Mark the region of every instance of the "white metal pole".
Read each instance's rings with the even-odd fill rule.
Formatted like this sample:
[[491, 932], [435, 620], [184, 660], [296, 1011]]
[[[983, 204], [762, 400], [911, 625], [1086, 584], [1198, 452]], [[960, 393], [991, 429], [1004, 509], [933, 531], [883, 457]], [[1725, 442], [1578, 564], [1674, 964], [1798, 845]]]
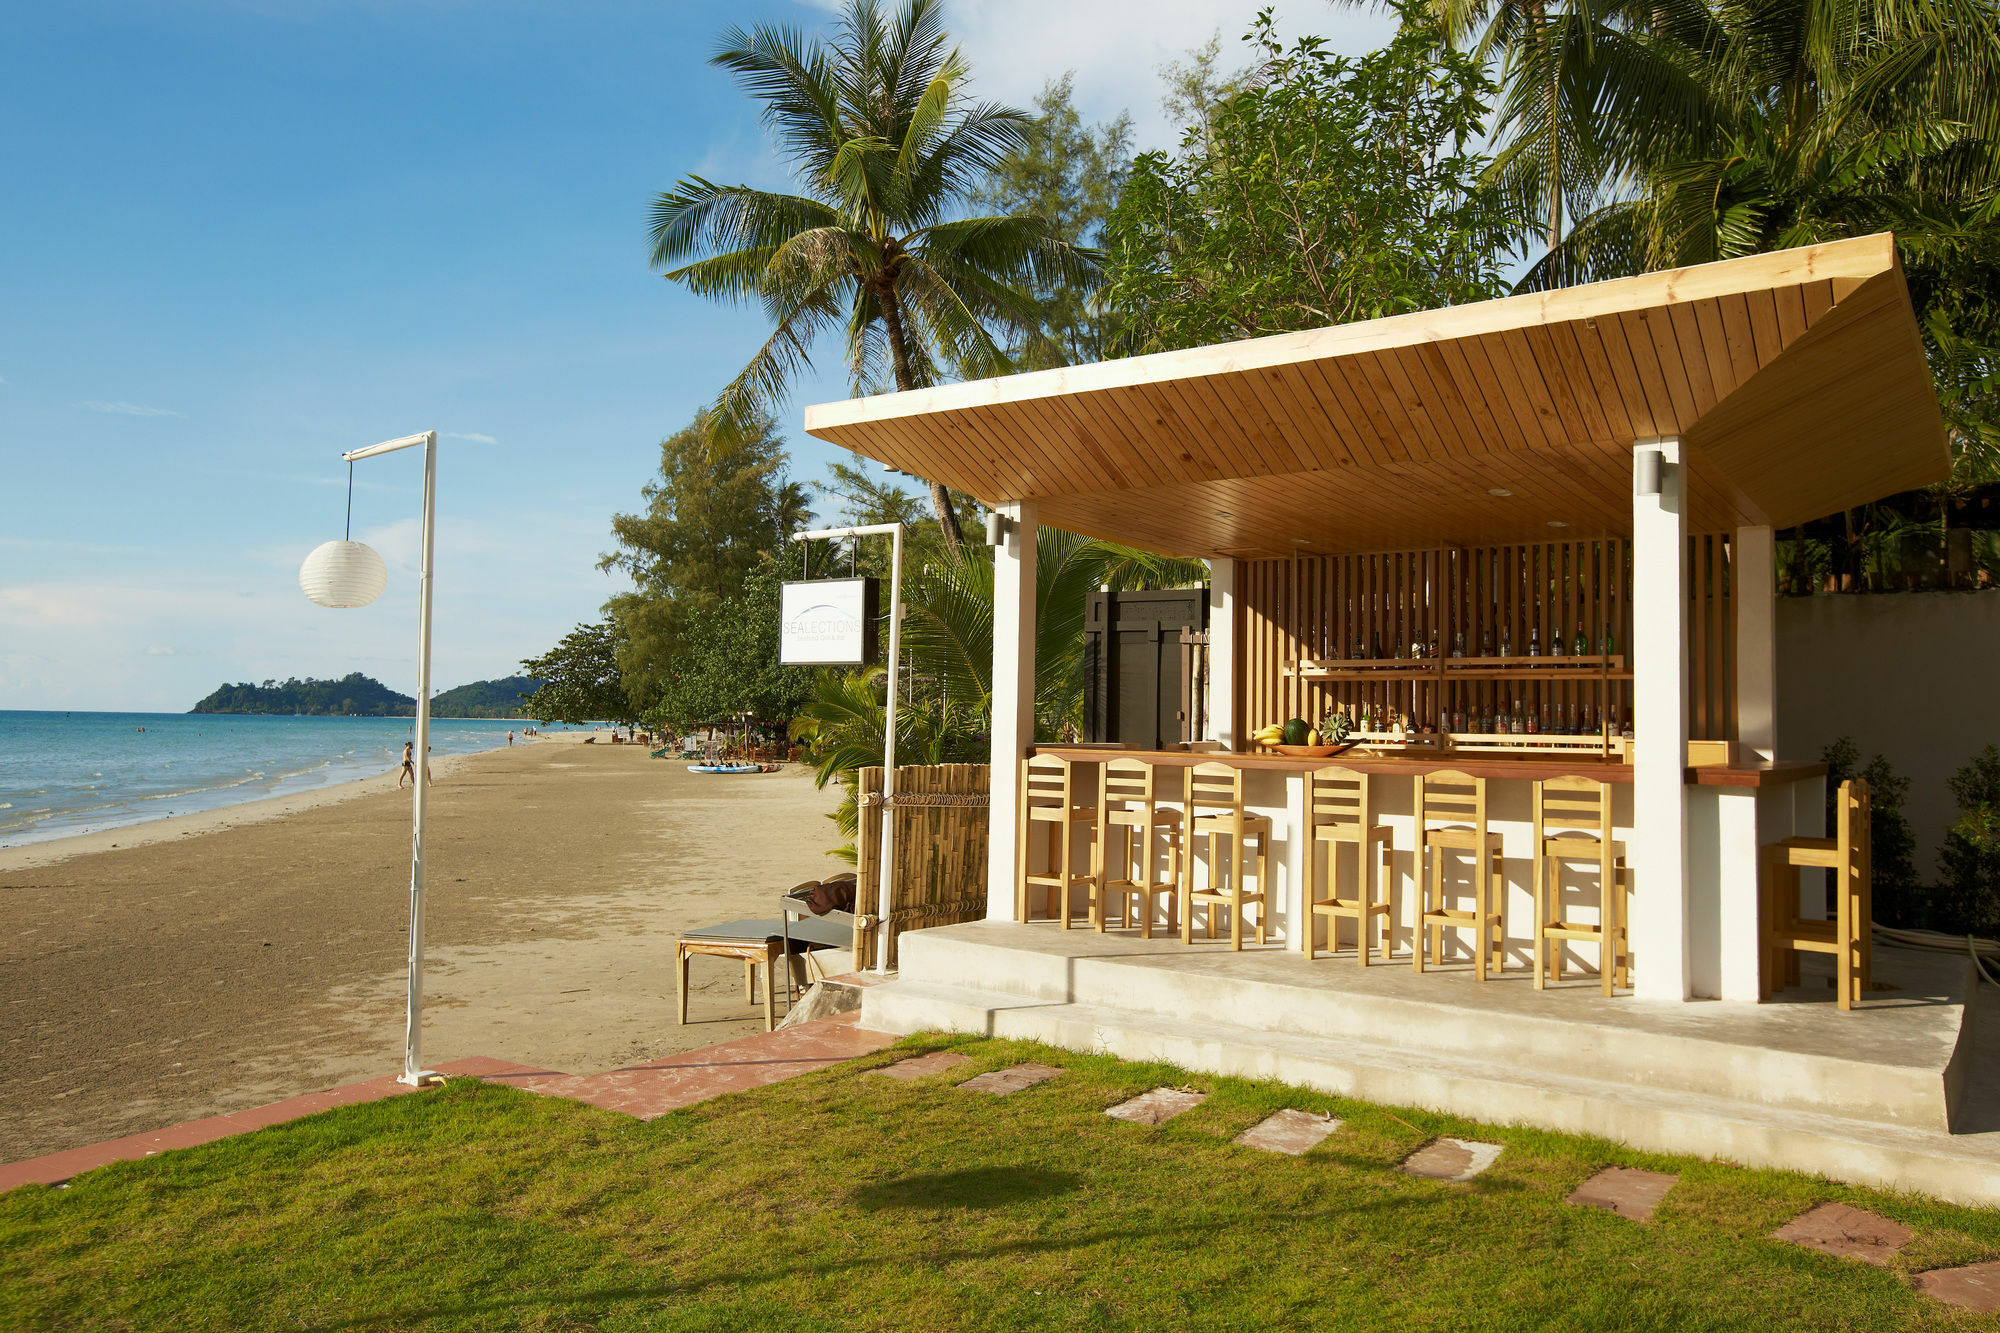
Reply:
[[875, 972], [888, 973], [889, 919], [893, 907], [892, 884], [897, 729], [901, 607], [900, 593], [903, 555], [903, 526], [898, 522], [892, 526], [892, 579], [888, 655], [887, 696], [885, 715], [885, 757], [883, 783], [884, 814], [882, 822], [878, 903], [877, 952]]
[[435, 521], [436, 432], [427, 432], [425, 451], [419, 617], [418, 678], [414, 745], [417, 775], [413, 800], [413, 819], [405, 1057], [401, 1082], [419, 1086], [429, 1072], [422, 1068], [421, 1049], [425, 823], [429, 780], [429, 741]]

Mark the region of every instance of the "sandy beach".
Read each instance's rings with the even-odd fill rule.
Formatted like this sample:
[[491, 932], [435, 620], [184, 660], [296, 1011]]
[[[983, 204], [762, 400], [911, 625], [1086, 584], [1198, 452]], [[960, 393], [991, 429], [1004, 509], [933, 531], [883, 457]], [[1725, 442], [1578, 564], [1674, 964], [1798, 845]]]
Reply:
[[[411, 803], [388, 776], [222, 810], [0, 852], [0, 991], [7, 1003], [6, 1078], [0, 1081], [0, 1162], [24, 1158], [400, 1069]], [[675, 1025], [672, 939], [684, 927], [773, 914], [776, 891], [843, 868], [824, 854], [838, 836], [825, 816], [838, 801], [798, 768], [752, 777], [699, 777], [636, 746], [582, 745], [574, 734], [437, 762], [428, 843], [426, 1060], [438, 1062], [481, 1053], [582, 1074], [759, 1030], [762, 1012], [744, 1003], [740, 965], [696, 960], [689, 1026]]]

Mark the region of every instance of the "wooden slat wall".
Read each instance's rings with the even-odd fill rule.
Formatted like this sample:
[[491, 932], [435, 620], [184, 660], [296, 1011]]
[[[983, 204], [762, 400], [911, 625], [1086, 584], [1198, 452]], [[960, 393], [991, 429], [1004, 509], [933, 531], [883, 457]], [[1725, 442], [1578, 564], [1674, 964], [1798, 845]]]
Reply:
[[[1294, 674], [1300, 660], [1351, 658], [1356, 647], [1388, 657], [1416, 640], [1448, 657], [1461, 635], [1465, 656], [1493, 656], [1504, 632], [1514, 657], [1526, 657], [1532, 633], [1547, 656], [1555, 632], [1569, 645], [1581, 623], [1592, 654], [1599, 653], [1609, 624], [1616, 654], [1629, 654], [1631, 642], [1631, 554], [1629, 541], [1606, 540], [1476, 548], [1454, 548], [1242, 562], [1238, 567], [1242, 608], [1241, 715], [1246, 730], [1297, 715], [1316, 722], [1332, 706], [1413, 716], [1422, 722], [1465, 731], [1450, 718], [1500, 712], [1517, 701], [1557, 718], [1596, 720], [1599, 710], [1630, 723], [1631, 681], [1373, 682], [1310, 680]], [[1721, 534], [1690, 537], [1689, 736], [1696, 739], [1730, 739], [1735, 735], [1734, 625], [1729, 592], [1728, 539]]]

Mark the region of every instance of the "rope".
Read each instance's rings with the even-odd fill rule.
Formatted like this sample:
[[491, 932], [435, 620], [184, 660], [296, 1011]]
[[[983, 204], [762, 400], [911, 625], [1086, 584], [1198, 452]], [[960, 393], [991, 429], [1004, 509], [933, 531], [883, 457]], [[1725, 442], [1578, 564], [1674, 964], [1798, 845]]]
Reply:
[[346, 512], [346, 522], [344, 532], [344, 540], [351, 540], [351, 523], [354, 467], [354, 462], [350, 459], [350, 473], [348, 481]]
[[880, 807], [886, 804], [896, 808], [989, 808], [991, 795], [985, 793], [898, 793], [886, 802], [881, 792], [865, 792], [858, 797], [858, 805], [865, 807]]
[[1973, 962], [1982, 981], [2000, 987], [2000, 976], [1988, 968], [1989, 961], [2000, 965], [2000, 941], [1987, 940], [1970, 935], [1960, 936], [1928, 931], [1906, 930], [1886, 927], [1878, 923], [1871, 923], [1874, 936], [1892, 945], [1938, 952], [1956, 953], [1962, 945]]

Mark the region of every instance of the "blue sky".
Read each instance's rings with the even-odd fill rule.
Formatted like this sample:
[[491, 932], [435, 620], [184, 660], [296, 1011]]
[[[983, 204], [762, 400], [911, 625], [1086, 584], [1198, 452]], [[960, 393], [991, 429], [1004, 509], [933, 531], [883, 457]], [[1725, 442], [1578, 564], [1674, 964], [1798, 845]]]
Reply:
[[[436, 684], [504, 675], [596, 609], [618, 585], [594, 568], [613, 510], [633, 508], [669, 434], [738, 369], [761, 333], [754, 313], [717, 308], [668, 288], [646, 265], [645, 202], [684, 174], [782, 185], [750, 105], [705, 58], [729, 22], [825, 23], [821, 6], [172, 0], [116, 4], [8, 5], [0, 66], [0, 588], [0, 708], [183, 710], [221, 681], [365, 671], [406, 692], [414, 686], [414, 565], [420, 455], [416, 450], [360, 465], [353, 526], [390, 561], [391, 589], [369, 609], [335, 612], [312, 607], [297, 591], [297, 564], [316, 543], [340, 535], [346, 478], [339, 451], [429, 427], [442, 432]], [[1143, 146], [1167, 146], [1155, 69], [1219, 28], [1230, 46], [1257, 6], [1232, 0], [966, 3], [949, 11], [984, 93], [1024, 104], [1048, 77], [1075, 68], [1079, 103], [1094, 118], [1132, 111]], [[1361, 51], [1387, 31], [1382, 18], [1311, 1], [1279, 15]], [[794, 430], [794, 473], [810, 482], [835, 452]], [[846, 391], [831, 347], [828, 376], [802, 386], [786, 414]]]

